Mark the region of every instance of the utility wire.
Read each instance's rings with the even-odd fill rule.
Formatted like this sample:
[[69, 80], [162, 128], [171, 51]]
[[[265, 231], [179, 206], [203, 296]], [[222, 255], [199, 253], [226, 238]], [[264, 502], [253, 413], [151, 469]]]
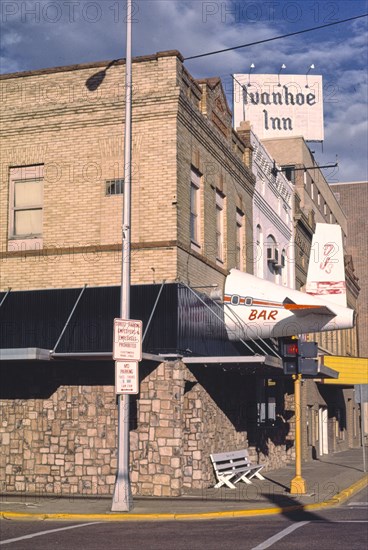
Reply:
[[283, 35], [278, 36], [271, 38], [253, 42], [224, 49], [205, 53], [192, 56], [184, 58], [184, 61], [200, 58], [213, 55], [230, 51], [251, 46], [265, 43], [289, 37], [305, 33], [324, 28], [332, 26], [359, 19], [368, 16], [368, 13], [357, 16], [334, 22], [306, 29]]

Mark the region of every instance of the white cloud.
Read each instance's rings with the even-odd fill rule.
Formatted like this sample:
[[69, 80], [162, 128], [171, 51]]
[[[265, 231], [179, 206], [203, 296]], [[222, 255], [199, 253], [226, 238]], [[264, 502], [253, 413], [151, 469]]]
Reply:
[[7, 47], [12, 46], [21, 42], [22, 39], [20, 34], [17, 33], [13, 31], [7, 32], [5, 30], [1, 40], [2, 46], [3, 47]]

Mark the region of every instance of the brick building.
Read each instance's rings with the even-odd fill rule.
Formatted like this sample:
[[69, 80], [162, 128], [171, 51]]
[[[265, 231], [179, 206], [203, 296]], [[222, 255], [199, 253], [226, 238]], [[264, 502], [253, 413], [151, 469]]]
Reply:
[[[306, 280], [311, 240], [311, 236], [314, 231], [314, 224], [318, 222], [339, 224], [342, 230], [344, 244], [346, 248], [348, 229], [347, 216], [337, 201], [335, 196], [307, 144], [302, 137], [291, 138], [269, 139], [263, 141], [270, 153], [280, 165], [294, 184], [297, 195], [296, 209], [295, 213], [298, 221], [296, 228], [296, 288], [300, 290], [304, 285]], [[327, 332], [314, 335], [321, 347], [333, 354], [358, 356], [356, 327], [348, 330]], [[346, 276], [348, 299], [348, 306], [356, 310], [359, 289], [352, 262], [345, 261]]]
[[359, 354], [363, 357], [368, 357], [368, 284], [366, 275], [367, 271], [368, 245], [368, 227], [366, 218], [366, 214], [368, 207], [368, 182], [346, 182], [330, 184], [331, 188], [337, 200], [347, 217], [348, 232], [347, 237], [347, 252], [354, 261], [355, 272], [359, 280], [360, 292], [358, 304], [358, 313], [357, 324], [359, 347]]
[[[111, 494], [116, 474], [116, 398], [114, 390], [114, 364], [111, 357], [112, 319], [119, 316], [123, 174], [124, 97], [124, 61], [63, 67], [1, 76], [3, 104], [0, 225], [2, 342], [1, 393], [2, 421], [0, 429], [2, 448], [0, 481], [2, 492], [20, 491], [71, 494]], [[228, 270], [234, 267], [253, 272], [252, 204], [255, 179], [248, 165], [249, 150], [231, 126], [231, 116], [219, 78], [195, 81], [184, 67], [180, 53], [174, 51], [133, 59], [132, 248], [132, 318], [142, 318], [146, 332], [140, 374], [140, 395], [131, 401], [131, 475], [134, 493], [150, 495], [178, 495], [190, 488], [205, 488], [214, 480], [209, 455], [212, 451], [249, 446], [253, 459], [277, 468], [292, 457], [293, 427], [288, 421], [280, 431], [271, 425], [258, 431], [260, 403], [255, 398], [258, 377], [268, 380], [276, 410], [289, 420], [293, 417], [292, 392], [277, 361], [241, 364], [244, 349], [226, 348], [224, 327], [209, 296], [214, 287], [221, 291]], [[236, 355], [238, 363], [204, 365], [202, 356]]]
[[[339, 224], [342, 230], [344, 246], [347, 246], [348, 219], [316, 161], [304, 138], [300, 137], [267, 139], [261, 141], [295, 187], [295, 259], [296, 289], [303, 289], [306, 282], [313, 233], [317, 222]], [[303, 438], [303, 455], [308, 459], [328, 453], [346, 449], [350, 446], [359, 446], [359, 415], [358, 408], [353, 399], [353, 390], [351, 386], [332, 386], [306, 381], [302, 392], [304, 437]], [[310, 334], [310, 339], [317, 341], [321, 352], [327, 356], [336, 355], [349, 357], [358, 355], [357, 327], [350, 329]], [[345, 265], [348, 307], [355, 310], [361, 301], [359, 294], [360, 288], [354, 269], [352, 257], [347, 255], [345, 247]]]
[[[251, 151], [249, 162], [256, 177], [256, 182], [253, 203], [254, 251], [254, 274], [258, 277], [291, 288], [295, 287], [294, 234], [294, 221], [293, 217], [294, 203], [294, 189], [292, 184], [281, 171], [275, 174], [273, 160], [261, 142], [250, 128], [250, 124], [243, 121], [237, 130]], [[272, 261], [267, 254], [267, 250], [272, 250]]]

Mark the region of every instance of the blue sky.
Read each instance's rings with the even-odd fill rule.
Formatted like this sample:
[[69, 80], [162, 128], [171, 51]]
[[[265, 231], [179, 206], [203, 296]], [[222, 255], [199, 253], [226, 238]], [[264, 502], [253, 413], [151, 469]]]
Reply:
[[[325, 173], [329, 181], [358, 181], [367, 180], [368, 127], [367, 122], [367, 17], [356, 21], [277, 41], [186, 62], [186, 66], [194, 77], [221, 76], [230, 101], [231, 91], [231, 73], [248, 72], [251, 62], [256, 65], [255, 73], [277, 73], [283, 62], [287, 67], [283, 74], [304, 74], [313, 62], [316, 74], [323, 75], [324, 84], [325, 144], [312, 144], [319, 164], [334, 163], [337, 155], [339, 164], [338, 171]], [[368, 12], [368, 1], [362, 0], [290, 0], [210, 1], [134, 0], [133, 55], [142, 55], [169, 49], [178, 49], [185, 57], [288, 33], [332, 22]], [[125, 2], [118, 0], [2, 0], [0, 16], [3, 29], [0, 46], [1, 73], [5, 73], [125, 57]]]

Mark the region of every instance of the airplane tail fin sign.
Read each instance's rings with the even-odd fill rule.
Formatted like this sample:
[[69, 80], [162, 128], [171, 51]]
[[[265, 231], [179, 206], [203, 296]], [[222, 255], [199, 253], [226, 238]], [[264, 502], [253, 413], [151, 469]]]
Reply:
[[317, 223], [315, 233], [313, 237], [309, 262], [306, 289], [306, 293], [322, 297], [327, 301], [347, 308], [347, 305], [343, 243], [342, 238], [342, 231], [339, 225], [333, 224], [329, 224]]

